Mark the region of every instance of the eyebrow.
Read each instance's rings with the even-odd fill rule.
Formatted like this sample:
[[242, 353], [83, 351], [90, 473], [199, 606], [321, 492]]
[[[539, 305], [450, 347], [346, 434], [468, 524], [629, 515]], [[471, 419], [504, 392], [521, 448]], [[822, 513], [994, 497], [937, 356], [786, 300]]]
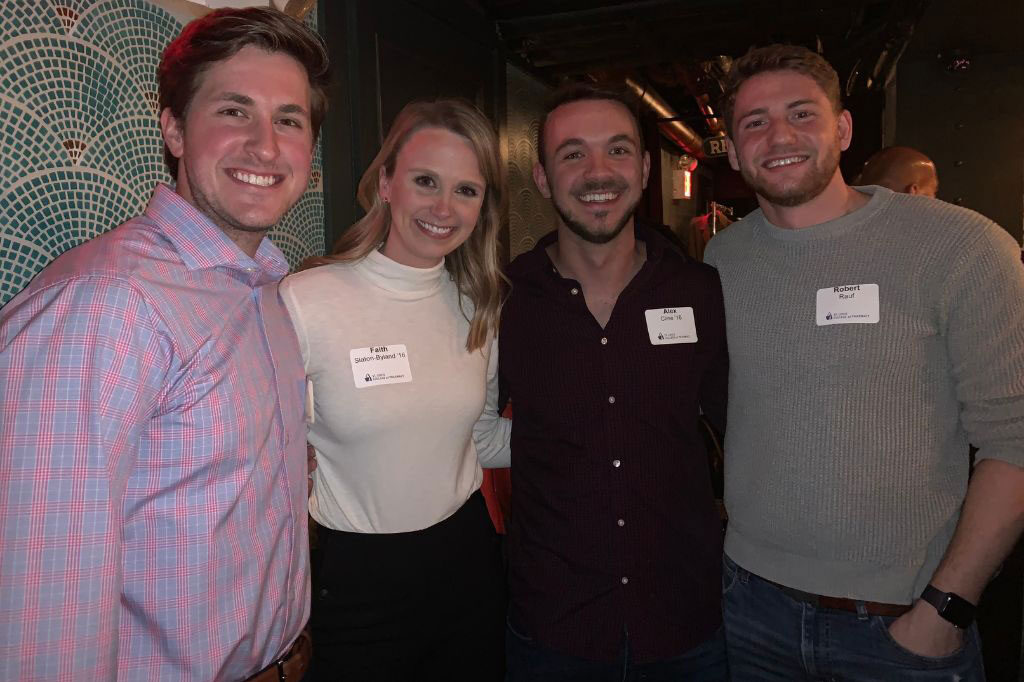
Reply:
[[[788, 110], [808, 104], [819, 104], [816, 100], [805, 98], [804, 99], [796, 100], [787, 104], [786, 108]], [[765, 107], [759, 107], [750, 110], [742, 114], [737, 120], [741, 120], [753, 115], [759, 115], [767, 113], [768, 109]]]
[[[638, 144], [632, 135], [625, 133], [621, 133], [613, 136], [608, 140], [608, 144], [611, 144], [621, 142], [628, 142], [634, 145]], [[580, 138], [569, 138], [565, 140], [554, 149], [554, 153], [556, 154], [564, 148], [571, 146], [582, 146], [586, 143]]]
[[[426, 168], [409, 168], [408, 172], [411, 174], [423, 174], [428, 175], [436, 179], [438, 178], [438, 174], [433, 170]], [[473, 180], [463, 180], [458, 183], [472, 186], [477, 189], [482, 191], [486, 186]]]
[[[256, 102], [250, 97], [240, 93], [230, 91], [226, 91], [216, 97], [216, 101], [227, 101], [246, 106], [253, 106]], [[309, 115], [305, 108], [297, 104], [284, 104], [276, 109], [280, 113]]]

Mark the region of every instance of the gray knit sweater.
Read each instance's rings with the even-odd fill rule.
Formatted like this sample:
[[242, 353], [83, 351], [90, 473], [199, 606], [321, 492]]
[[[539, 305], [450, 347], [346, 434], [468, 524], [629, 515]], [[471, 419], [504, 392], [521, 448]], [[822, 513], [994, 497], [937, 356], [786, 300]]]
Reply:
[[[808, 592], [892, 603], [910, 603], [928, 583], [953, 534], [967, 486], [969, 442], [980, 448], [978, 458], [995, 458], [1024, 466], [1024, 273], [1017, 244], [1003, 229], [976, 213], [939, 201], [865, 186], [871, 201], [854, 213], [808, 229], [788, 230], [769, 224], [759, 209], [711, 240], [704, 259], [719, 270], [724, 290], [730, 358], [730, 399], [726, 445], [726, 503], [730, 518], [725, 550], [738, 564], [765, 578]], [[849, 315], [842, 324], [832, 323], [833, 306], [845, 307], [834, 288], [870, 297], [868, 283], [878, 285], [877, 323]]]

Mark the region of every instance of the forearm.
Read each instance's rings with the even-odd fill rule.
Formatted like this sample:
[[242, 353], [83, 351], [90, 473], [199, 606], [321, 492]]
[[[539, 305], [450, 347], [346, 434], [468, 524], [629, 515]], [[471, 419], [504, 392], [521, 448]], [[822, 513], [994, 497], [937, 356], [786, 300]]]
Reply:
[[962, 514], [951, 542], [932, 579], [932, 584], [942, 591], [956, 593], [976, 605], [987, 583], [1019, 538], [1024, 527], [1024, 469], [1006, 462], [986, 459], [976, 465], [964, 504]]

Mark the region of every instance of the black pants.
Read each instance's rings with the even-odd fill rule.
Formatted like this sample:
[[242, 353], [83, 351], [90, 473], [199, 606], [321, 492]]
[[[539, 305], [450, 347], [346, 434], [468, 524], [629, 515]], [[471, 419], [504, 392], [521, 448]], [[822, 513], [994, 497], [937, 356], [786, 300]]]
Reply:
[[491, 522], [482, 496], [478, 491], [453, 516], [423, 531], [391, 534], [366, 534], [335, 531], [321, 527], [318, 531], [318, 550], [313, 560], [311, 625], [313, 641], [313, 665], [305, 680], [348, 682], [478, 682], [501, 681], [504, 674], [504, 615], [507, 601], [499, 541]]

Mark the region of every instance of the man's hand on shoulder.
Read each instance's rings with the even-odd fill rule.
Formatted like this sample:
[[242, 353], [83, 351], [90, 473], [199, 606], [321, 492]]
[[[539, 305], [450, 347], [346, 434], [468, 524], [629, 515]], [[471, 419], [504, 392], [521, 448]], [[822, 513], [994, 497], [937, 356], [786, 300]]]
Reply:
[[894, 621], [889, 627], [889, 633], [896, 642], [905, 649], [921, 656], [937, 658], [952, 655], [964, 645], [964, 632], [942, 618], [931, 604], [919, 599], [909, 611]]

